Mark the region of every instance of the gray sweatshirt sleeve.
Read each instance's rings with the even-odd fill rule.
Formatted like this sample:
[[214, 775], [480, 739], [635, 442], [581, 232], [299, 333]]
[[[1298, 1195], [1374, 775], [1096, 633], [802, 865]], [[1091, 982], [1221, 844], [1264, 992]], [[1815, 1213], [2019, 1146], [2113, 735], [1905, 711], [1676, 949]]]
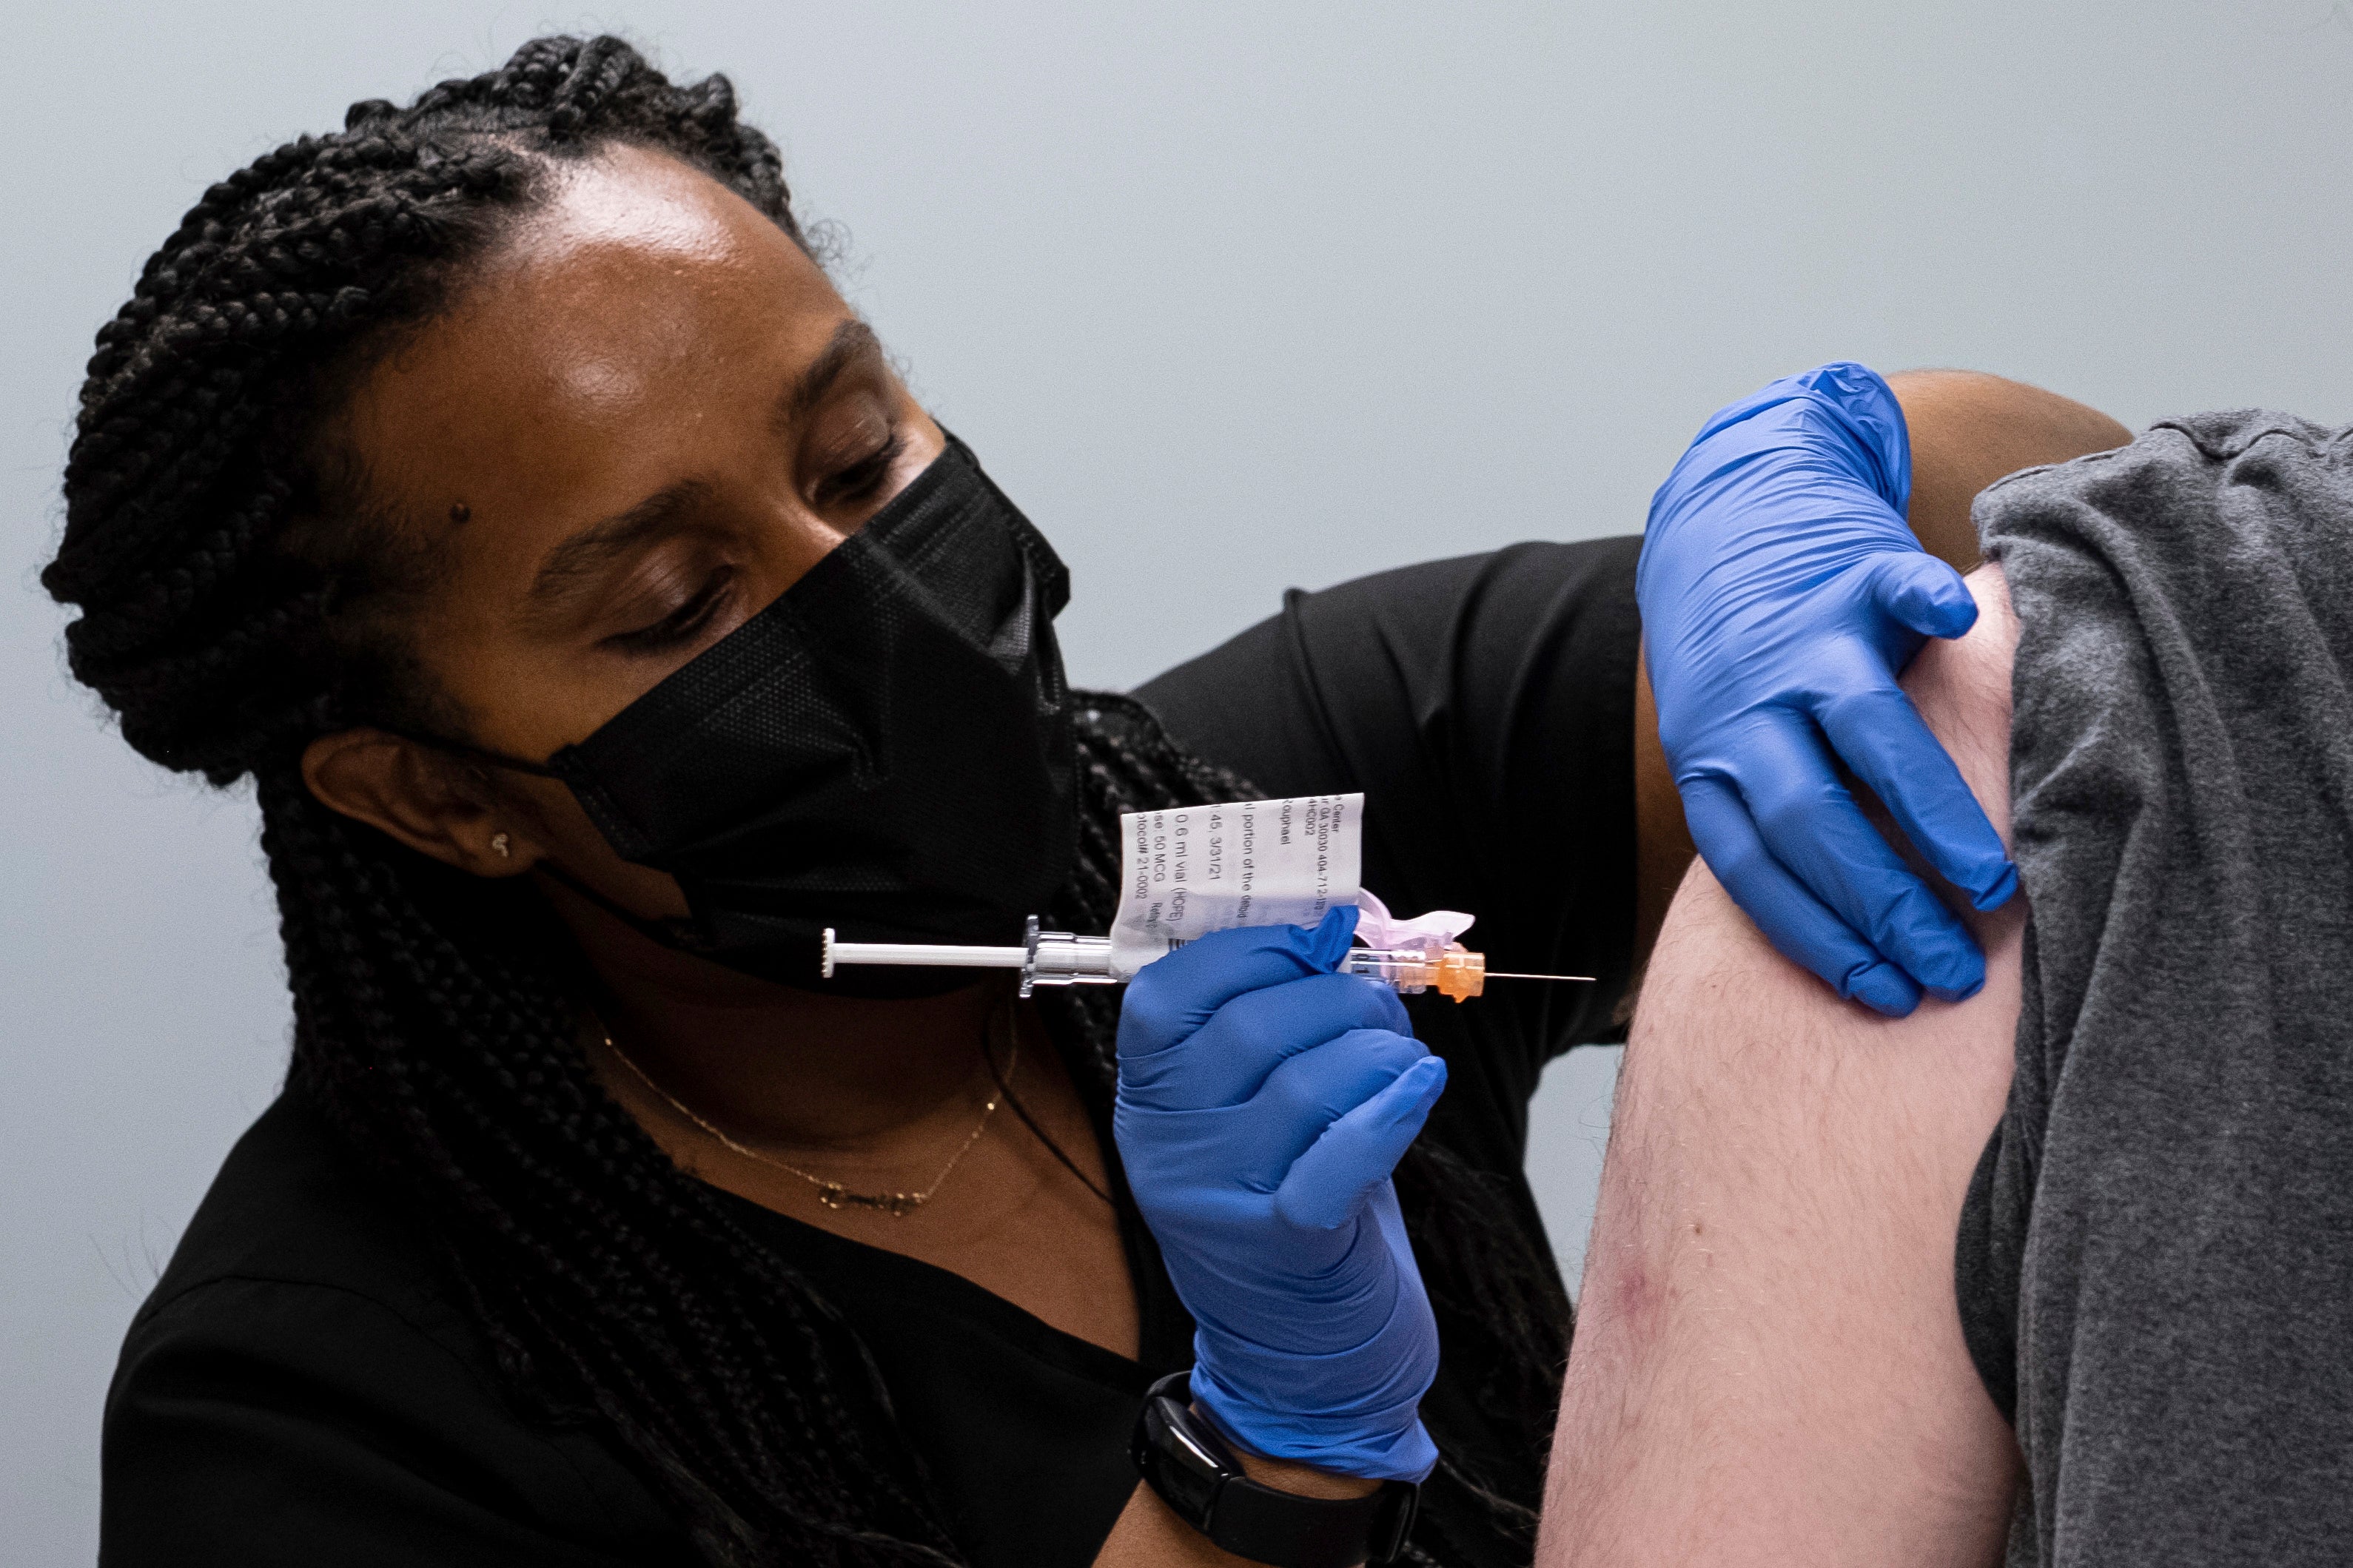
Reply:
[[2011, 766], [2016, 852], [2031, 909], [2014, 1090], [1978, 1181], [1956, 1266], [1973, 1344], [1999, 1399], [2010, 1392], [2029, 1478], [2011, 1537], [2014, 1564], [2316, 1563], [2353, 1561], [2353, 434], [2266, 412], [2230, 412], [2163, 422], [2121, 450], [2010, 477], [1980, 496], [1976, 518], [1989, 555], [2002, 563], [2019, 616]]

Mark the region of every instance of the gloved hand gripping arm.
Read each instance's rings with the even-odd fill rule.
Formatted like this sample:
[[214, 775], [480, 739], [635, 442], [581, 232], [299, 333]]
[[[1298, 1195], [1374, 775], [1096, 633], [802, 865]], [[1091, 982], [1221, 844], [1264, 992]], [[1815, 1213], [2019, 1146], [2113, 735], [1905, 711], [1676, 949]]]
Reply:
[[1407, 1238], [1390, 1174], [1444, 1087], [1445, 1065], [1418, 1044], [1394, 991], [1332, 970], [1348, 948], [1356, 910], [1343, 907], [1312, 931], [1288, 926], [1238, 929], [1204, 937], [1146, 966], [1128, 988], [1118, 1038], [1120, 1078], [1113, 1128], [1130, 1184], [1198, 1328], [1192, 1400], [1228, 1436], [1250, 1451], [1348, 1476], [1419, 1481], [1438, 1458], [1417, 1411], [1439, 1363], [1435, 1324]]
[[1904, 413], [1885, 382], [1862, 365], [1839, 362], [1775, 383], [1710, 418], [1653, 499], [1636, 583], [1661, 735], [1700, 855], [1778, 949], [1848, 995], [1894, 1016], [1910, 1013], [1924, 988], [1945, 999], [1969, 995], [1983, 983], [1983, 957], [1965, 930], [1872, 826], [1838, 775], [1834, 758], [1873, 789], [1923, 858], [1981, 909], [1996, 908], [2014, 893], [2017, 878], [1996, 832], [1895, 680], [1925, 637], [1959, 637], [1975, 622], [1975, 605], [1957, 572], [1924, 552], [1905, 523], [1911, 456]]

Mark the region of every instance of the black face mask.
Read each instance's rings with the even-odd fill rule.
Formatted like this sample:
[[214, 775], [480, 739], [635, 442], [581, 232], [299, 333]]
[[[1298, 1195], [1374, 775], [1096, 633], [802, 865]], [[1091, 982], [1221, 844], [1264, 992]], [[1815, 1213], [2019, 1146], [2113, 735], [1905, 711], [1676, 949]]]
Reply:
[[982, 471], [968, 448], [953, 437], [941, 457], [771, 605], [544, 766], [489, 758], [565, 782], [620, 858], [670, 873], [686, 892], [691, 920], [650, 922], [617, 911], [656, 940], [771, 981], [853, 995], [934, 994], [973, 983], [967, 972], [867, 968], [820, 980], [820, 931], [829, 926], [848, 941], [1008, 944], [1021, 942], [1026, 916], [1045, 910], [1067, 877], [1075, 846], [1074, 744], [1064, 676], [1051, 623], [1068, 599], [1068, 573], [1048, 543]]

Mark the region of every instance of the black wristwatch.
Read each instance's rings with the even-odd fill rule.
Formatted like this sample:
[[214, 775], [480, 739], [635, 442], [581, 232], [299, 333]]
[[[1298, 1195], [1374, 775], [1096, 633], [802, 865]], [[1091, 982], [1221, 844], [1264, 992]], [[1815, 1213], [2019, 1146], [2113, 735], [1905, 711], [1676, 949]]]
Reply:
[[1358, 1563], [1391, 1564], [1402, 1551], [1417, 1511], [1419, 1486], [1392, 1479], [1366, 1497], [1341, 1500], [1311, 1499], [1251, 1481], [1228, 1444], [1190, 1408], [1188, 1373], [1179, 1373], [1159, 1379], [1148, 1392], [1130, 1444], [1131, 1457], [1145, 1482], [1179, 1516], [1228, 1552], [1278, 1568], [1352, 1568]]

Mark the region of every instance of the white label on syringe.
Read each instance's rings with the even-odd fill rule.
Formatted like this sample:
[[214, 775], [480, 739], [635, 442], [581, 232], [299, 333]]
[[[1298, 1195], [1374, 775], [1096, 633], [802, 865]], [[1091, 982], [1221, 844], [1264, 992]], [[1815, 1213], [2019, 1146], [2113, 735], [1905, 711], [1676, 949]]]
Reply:
[[1119, 907], [1111, 930], [1113, 973], [1124, 979], [1182, 943], [1211, 932], [1238, 927], [1289, 923], [1314, 925], [1333, 906], [1356, 903], [1359, 891], [1362, 795], [1351, 793], [1130, 813], [1123, 815], [1123, 879]]

